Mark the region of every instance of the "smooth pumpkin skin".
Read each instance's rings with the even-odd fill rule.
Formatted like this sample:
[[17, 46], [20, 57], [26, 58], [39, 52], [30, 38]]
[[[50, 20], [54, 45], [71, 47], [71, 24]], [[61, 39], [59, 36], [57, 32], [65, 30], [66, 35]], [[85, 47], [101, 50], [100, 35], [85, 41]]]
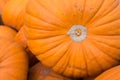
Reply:
[[14, 40], [15, 35], [16, 37], [17, 32], [13, 29], [7, 26], [1, 25], [0, 26], [0, 37], [10, 39]]
[[0, 61], [1, 59], [0, 66], [0, 80], [27, 80], [28, 63], [28, 59], [26, 54], [23, 48], [17, 44], [17, 43], [12, 40], [8, 39], [0, 38], [0, 45], [3, 45], [1, 46], [0, 47]]
[[28, 80], [71, 80], [71, 79], [64, 77], [55, 73], [48, 68], [43, 65], [39, 62], [40, 63], [38, 63], [31, 68], [30, 67], [28, 78]]
[[93, 80], [120, 80], [120, 65], [119, 65], [117, 66], [116, 66], [104, 72], [96, 78]]
[[22, 27], [20, 26], [23, 26], [24, 22], [24, 18], [25, 10], [27, 4], [29, 0], [23, 0], [25, 1], [21, 0], [9, 0], [3, 9], [2, 14], [2, 19], [4, 24], [12, 27], [18, 30]]
[[4, 7], [9, 0], [0, 0], [0, 16], [1, 14], [1, 13]]
[[[26, 35], [27, 39], [27, 43], [29, 48], [32, 52], [42, 63], [43, 64], [51, 68], [56, 72], [65, 75], [65, 76], [78, 77], [94, 76], [115, 65], [117, 65], [120, 59], [120, 6], [120, 0], [89, 0], [36, 0], [31, 0], [28, 4], [27, 8], [26, 9], [26, 17], [25, 15], [26, 20], [25, 24], [27, 25], [25, 28]], [[73, 25], [77, 25], [75, 24], [82, 25], [87, 28], [87, 36], [85, 40], [78, 42], [73, 41], [67, 33]]]

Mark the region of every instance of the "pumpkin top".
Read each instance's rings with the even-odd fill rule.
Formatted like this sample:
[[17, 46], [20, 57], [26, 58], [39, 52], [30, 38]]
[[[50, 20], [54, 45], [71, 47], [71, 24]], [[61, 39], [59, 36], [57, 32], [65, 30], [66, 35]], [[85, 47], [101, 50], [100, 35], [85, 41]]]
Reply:
[[120, 24], [120, 0], [88, 0], [36, 0], [30, 0], [26, 9], [25, 24], [27, 25], [25, 28], [25, 34], [27, 38], [27, 43], [29, 48], [36, 57], [45, 65], [51, 68], [56, 72], [64, 75], [67, 76], [77, 77], [94, 76], [111, 67], [118, 64], [118, 63], [120, 59]]

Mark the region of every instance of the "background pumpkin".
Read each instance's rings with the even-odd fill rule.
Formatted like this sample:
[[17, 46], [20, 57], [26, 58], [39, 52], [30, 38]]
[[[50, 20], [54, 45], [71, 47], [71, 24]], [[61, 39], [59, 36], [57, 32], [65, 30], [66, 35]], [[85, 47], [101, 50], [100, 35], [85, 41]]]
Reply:
[[117, 66], [112, 68], [104, 72], [96, 78], [94, 79], [97, 80], [119, 80], [120, 78], [120, 65]]
[[9, 0], [3, 9], [2, 15], [2, 19], [4, 24], [15, 28], [15, 29], [19, 30], [22, 25], [23, 27], [24, 22], [24, 18], [25, 10], [28, 0], [23, 0], [25, 1], [21, 0]]
[[27, 43], [26, 37], [24, 31], [24, 29], [23, 29], [25, 25], [23, 26], [22, 26], [18, 32], [15, 37], [15, 40], [20, 44], [26, 49], [28, 48]]
[[9, 0], [0, 0], [0, 16], [1, 14], [1, 13], [5, 5]]
[[53, 72], [48, 68], [44, 66], [39, 62], [40, 63], [38, 63], [31, 68], [29, 72], [29, 78], [28, 76], [29, 79], [27, 80], [71, 80], [71, 79], [64, 77]]
[[97, 75], [103, 71], [109, 68], [118, 64], [120, 59], [120, 24], [120, 0], [89, 0], [37, 0], [30, 0], [27, 7], [26, 12], [26, 25], [25, 29], [27, 40], [28, 45], [33, 54], [35, 54], [40, 61], [45, 65], [49, 67], [53, 70], [58, 73], [60, 73], [66, 76], [78, 77], [93, 76]]
[[7, 26], [1, 25], [0, 26], [0, 37], [1, 37], [14, 40], [15, 35], [16, 37], [17, 32], [13, 29]]
[[23, 29], [25, 26], [26, 25], [22, 26], [18, 33], [17, 33], [15, 37], [15, 41], [21, 45], [23, 48], [24, 46], [24, 48], [27, 53], [29, 61], [29, 67], [32, 67], [36, 62], [37, 64], [38, 60], [36, 58], [28, 48], [27, 43], [26, 37], [24, 31], [24, 29]]
[[0, 46], [1, 44], [0, 49], [0, 61], [1, 59], [0, 66], [0, 80], [27, 80], [28, 63], [27, 56], [25, 52], [24, 53], [24, 49], [15, 42], [9, 39], [0, 38]]

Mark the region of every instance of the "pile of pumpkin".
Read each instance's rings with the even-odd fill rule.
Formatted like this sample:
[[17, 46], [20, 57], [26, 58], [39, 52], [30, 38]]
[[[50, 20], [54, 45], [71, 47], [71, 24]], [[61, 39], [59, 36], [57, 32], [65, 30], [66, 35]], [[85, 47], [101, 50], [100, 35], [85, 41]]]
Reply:
[[120, 80], [120, 65], [119, 67], [120, 59], [120, 0], [0, 0], [0, 61], [1, 59], [0, 66], [0, 80]]

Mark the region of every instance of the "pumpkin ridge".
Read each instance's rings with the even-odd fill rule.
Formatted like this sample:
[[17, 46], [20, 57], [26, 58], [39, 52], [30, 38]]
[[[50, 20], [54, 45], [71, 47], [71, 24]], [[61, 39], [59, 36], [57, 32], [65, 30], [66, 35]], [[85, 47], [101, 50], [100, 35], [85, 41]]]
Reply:
[[[85, 46], [87, 49], [86, 53], [87, 51], [88, 54], [86, 55], [91, 54], [93, 56], [92, 59], [88, 60], [87, 63], [88, 65], [90, 63], [90, 61], [94, 60], [98, 66], [99, 67], [99, 71], [101, 71], [97, 73], [101, 73], [103, 70], [103, 68], [99, 62], [96, 58], [95, 54], [93, 52], [90, 48], [90, 46], [89, 48], [86, 44]], [[89, 68], [88, 70], [88, 75], [91, 76], [91, 74], [89, 72]], [[88, 42], [90, 44], [91, 44], [89, 40]], [[88, 52], [88, 50], [89, 50], [89, 51]], [[88, 66], [88, 67], [89, 67], [90, 66]]]
[[[54, 43], [57, 44], [47, 50], [43, 52], [40, 53], [45, 53], [51, 50], [52, 49], [54, 49], [54, 47], [58, 47], [60, 44], [64, 42], [64, 40], [63, 40], [58, 43]], [[37, 53], [36, 56], [38, 56]], [[54, 40], [54, 42], [55, 42], [55, 41]], [[58, 41], [57, 40], [57, 42], [58, 42]], [[53, 45], [53, 42], [52, 43]]]
[[85, 46], [84, 47], [84, 43], [83, 42], [82, 47], [83, 53], [85, 62], [86, 68], [86, 76], [89, 76], [88, 71], [87, 58], [86, 59], [87, 50]]
[[95, 14], [94, 12], [94, 15], [87, 21], [86, 22], [86, 26], [90, 21], [91, 23], [92, 18], [93, 20], [94, 18], [98, 13], [101, 9], [104, 4], [105, 0], [102, 0], [101, 4], [100, 4], [98, 9], [97, 10]]
[[[107, 44], [107, 43], [102, 41], [98, 39], [93, 38], [96, 39], [94, 41], [101, 43], [102, 43], [111, 47], [118, 49], [120, 49], [120, 48], [115, 46], [111, 44]], [[103, 37], [103, 39], [104, 39], [104, 38]]]
[[[112, 12], [110, 11], [112, 11], [118, 7], [118, 5], [116, 5], [113, 9], [108, 11], [109, 12], [105, 12], [107, 13], [103, 15], [96, 20], [90, 20], [88, 24], [86, 25], [90, 25], [91, 22], [94, 23], [99, 20], [103, 17], [104, 17], [109, 14]], [[115, 1], [116, 1], [117, 0], [115, 0]], [[114, 2], [113, 1], [113, 3], [114, 3]], [[112, 5], [113, 5], [113, 4], [112, 3]], [[94, 18], [93, 17], [93, 19], [94, 19]]]
[[[71, 54], [68, 53], [72, 50], [71, 49], [72, 43], [71, 43], [69, 48], [67, 50], [64, 56], [67, 55], [68, 55], [68, 58], [64, 59], [68, 61], [65, 61], [66, 63], [67, 64], [63, 63], [65, 66], [63, 71], [59, 73], [61, 73], [64, 74], [66, 70], [66, 68], [68, 68], [70, 57]], [[57, 64], [59, 65], [59, 63], [57, 63], [55, 67], [58, 67]], [[62, 57], [61, 61], [63, 59]], [[60, 67], [63, 68], [63, 66]], [[53, 69], [54, 71], [54, 66]]]
[[[35, 18], [35, 17], [29, 14], [26, 15], [29, 16], [33, 18], [39, 22], [45, 24], [42, 26], [48, 25], [51, 26], [51, 27], [56, 29], [56, 26], [58, 26], [57, 28], [59, 29], [64, 29], [65, 27], [56, 24], [51, 24], [41, 19], [43, 19]], [[26, 23], [30, 28], [34, 28], [27, 23]], [[35, 27], [35, 29], [41, 29], [37, 27], [37, 28]], [[40, 25], [36, 24], [36, 26], [40, 26]], [[52, 31], [52, 29], [50, 31]], [[60, 26], [60, 27], [59, 26]]]
[[[61, 25], [63, 24], [61, 24], [51, 23], [42, 19], [43, 18], [37, 17], [36, 16], [31, 14], [27, 12], [26, 13], [28, 16], [29, 14], [31, 18], [32, 17], [37, 18], [38, 21], [39, 18], [39, 21], [45, 22], [45, 23], [53, 25], [58, 26], [62, 28], [67, 28]], [[28, 24], [27, 22], [26, 24]]]
[[[115, 11], [118, 7], [119, 9], [120, 5], [119, 3], [115, 8], [116, 9], [114, 9], [107, 14], [101, 18], [97, 20], [94, 22], [91, 23], [94, 24], [101, 21], [103, 19], [108, 15], [110, 15], [110, 14], [114, 12], [112, 11]], [[108, 20], [106, 23], [102, 23], [103, 25], [107, 23], [108, 23], [108, 22]], [[110, 24], [110, 22], [114, 21], [114, 20], [110, 21], [109, 22]], [[101, 25], [100, 23], [99, 25]], [[119, 20], [119, 17], [118, 19]], [[92, 27], [91, 26], [91, 28], [92, 28]], [[115, 21], [116, 19], [117, 20], [116, 18]]]
[[85, 14], [84, 13], [86, 9], [86, 4], [87, 0], [84, 0], [84, 5], [82, 14], [81, 19], [82, 22], [80, 23], [83, 24], [83, 17]]
[[[56, 55], [56, 54], [50, 54], [49, 56], [48, 55], [45, 58], [42, 58], [42, 60], [47, 60], [48, 59], [48, 57], [50, 57]], [[56, 63], [53, 64], [53, 66], [57, 63], [57, 61], [59, 61], [60, 57], [59, 57], [59, 59], [57, 60]], [[46, 55], [46, 53], [49, 54], [48, 52], [44, 53], [43, 55]], [[65, 54], [62, 53], [63, 55], [60, 56], [63, 57]], [[61, 45], [57, 46], [56, 48], [60, 47]], [[68, 42], [63, 43], [62, 45]], [[55, 53], [59, 54], [56, 51]], [[42, 54], [38, 56], [41, 56]], [[64, 52], [66, 51], [66, 50]], [[68, 45], [69, 45], [69, 44]], [[60, 49], [61, 49], [61, 48]], [[61, 53], [61, 52], [60, 53]], [[52, 67], [52, 66], [51, 66]]]
[[[101, 24], [98, 26], [94, 28], [99, 28], [100, 27], [101, 29], [101, 26], [110, 24], [120, 20], [119, 17], [118, 19], [114, 19], [114, 20]], [[93, 27], [92, 27], [88, 29], [93, 29]]]
[[[52, 66], [52, 68], [56, 67], [56, 66], [59, 67], [59, 66], [57, 66], [57, 63], [59, 63], [64, 55], [65, 57], [67, 51], [69, 50], [70, 47], [68, 49], [65, 50], [64, 54], [61, 56], [61, 58], [59, 58], [55, 65], [55, 64]], [[69, 47], [71, 44], [69, 44]], [[55, 66], [53, 67], [53, 66]], [[69, 60], [68, 60], [69, 61]], [[62, 67], [62, 66], [61, 67]]]
[[60, 18], [54, 13], [50, 10], [49, 11], [48, 7], [44, 6], [43, 3], [40, 2], [36, 0], [40, 5], [38, 6], [42, 6], [40, 7], [45, 8], [43, 9], [47, 11], [45, 12], [49, 12], [49, 14], [53, 16], [57, 19], [59, 19], [59, 21], [62, 21], [59, 23], [67, 22], [62, 20], [61, 19], [62, 18]]
[[[117, 61], [119, 60], [113, 57], [109, 54], [108, 54], [99, 47], [97, 45], [93, 45], [95, 46], [106, 55], [108, 56], [115, 61]], [[95, 44], [97, 43], [93, 42], [91, 42]], [[109, 47], [111, 47], [110, 45]], [[101, 44], [102, 44], [102, 43], [101, 42]]]

